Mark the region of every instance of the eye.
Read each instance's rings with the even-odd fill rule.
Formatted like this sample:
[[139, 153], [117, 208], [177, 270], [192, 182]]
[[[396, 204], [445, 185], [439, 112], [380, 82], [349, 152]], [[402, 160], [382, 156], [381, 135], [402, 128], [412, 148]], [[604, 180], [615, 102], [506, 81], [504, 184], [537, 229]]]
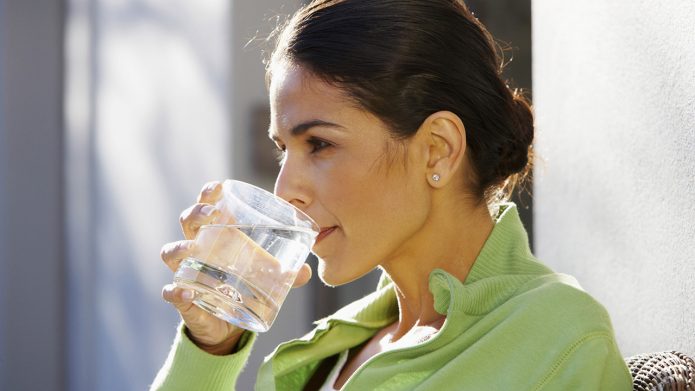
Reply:
[[307, 139], [307, 143], [311, 146], [311, 153], [316, 153], [328, 147], [332, 146], [332, 144], [324, 140], [314, 137], [309, 137], [311, 138]]
[[286, 147], [284, 146], [276, 145], [276, 147], [274, 151], [275, 153], [276, 160], [281, 167], [284, 162]]

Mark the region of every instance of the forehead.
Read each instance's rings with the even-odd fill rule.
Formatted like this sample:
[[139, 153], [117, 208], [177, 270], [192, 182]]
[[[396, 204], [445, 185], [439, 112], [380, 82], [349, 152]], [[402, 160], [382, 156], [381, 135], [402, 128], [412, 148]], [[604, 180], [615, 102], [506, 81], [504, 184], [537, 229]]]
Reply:
[[343, 93], [336, 87], [328, 83], [300, 66], [289, 64], [284, 62], [274, 66], [270, 85], [270, 94], [271, 102], [282, 103], [292, 98], [303, 97], [310, 100], [314, 97], [323, 96], [318, 101], [322, 101], [327, 98], [330, 100], [345, 100]]
[[271, 125], [271, 130], [276, 132], [290, 127], [300, 122], [318, 119], [331, 122], [344, 121], [360, 112], [341, 90], [306, 71], [298, 66], [278, 65], [274, 67], [270, 87]]

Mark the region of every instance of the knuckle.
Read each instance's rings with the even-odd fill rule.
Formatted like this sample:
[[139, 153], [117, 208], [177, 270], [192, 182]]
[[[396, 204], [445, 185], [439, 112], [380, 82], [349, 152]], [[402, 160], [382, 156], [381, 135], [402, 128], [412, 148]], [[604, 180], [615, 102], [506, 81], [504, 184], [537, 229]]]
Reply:
[[205, 183], [198, 196], [202, 196], [210, 194], [214, 192], [220, 183], [219, 181], [210, 181], [206, 183]]
[[190, 219], [194, 218], [200, 214], [200, 210], [204, 204], [196, 203], [185, 210], [180, 214], [179, 219], [180, 224], [183, 225], [187, 224]]
[[199, 216], [203, 214], [203, 208], [204, 208], [209, 204], [203, 203], [198, 203], [194, 205], [194, 214], [198, 216]]
[[176, 250], [179, 255], [183, 256], [187, 254], [189, 250], [191, 250], [193, 247], [194, 242], [189, 240], [183, 240], [176, 243]]
[[205, 183], [201, 192], [202, 193], [209, 193], [214, 191], [219, 184], [220, 182], [216, 180]]
[[181, 240], [181, 241], [166, 243], [160, 251], [160, 256], [165, 263], [170, 264], [178, 257], [185, 255], [186, 251], [190, 250], [193, 246], [193, 242], [186, 240]]
[[160, 251], [160, 257], [166, 262], [168, 259], [170, 253], [171, 243], [167, 243], [163, 245]]
[[181, 213], [179, 216], [179, 221], [182, 225], [186, 220], [189, 215], [190, 215], [191, 209], [192, 208], [188, 208], [181, 212]]
[[198, 203], [206, 200], [211, 200], [220, 187], [221, 183], [220, 181], [212, 181], [207, 183], [206, 183], [201, 191], [198, 196]]

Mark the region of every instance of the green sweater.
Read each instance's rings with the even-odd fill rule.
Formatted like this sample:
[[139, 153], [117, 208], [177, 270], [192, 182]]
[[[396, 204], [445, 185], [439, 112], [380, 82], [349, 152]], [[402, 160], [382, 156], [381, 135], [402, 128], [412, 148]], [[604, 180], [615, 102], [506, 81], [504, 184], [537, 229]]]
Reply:
[[[631, 376], [616, 344], [609, 316], [604, 308], [581, 288], [572, 276], [554, 273], [535, 259], [528, 246], [527, 236], [514, 204], [502, 205], [494, 228], [464, 282], [458, 280], [444, 270], [436, 269], [431, 272], [429, 282], [436, 311], [447, 316], [444, 325], [434, 337], [419, 345], [377, 354], [362, 365], [344, 386], [343, 390], [602, 390], [620, 391], [633, 389]], [[397, 320], [398, 310], [392, 282], [383, 276], [375, 292], [343, 308], [333, 315], [316, 322], [316, 328], [304, 337], [281, 344], [265, 360], [258, 373], [256, 390], [301, 390], [323, 360], [366, 341], [379, 330]], [[226, 356], [212, 356], [198, 349], [185, 335], [181, 326], [170, 354], [151, 387], [157, 390], [231, 390], [248, 357], [256, 335], [248, 332], [242, 338], [237, 353]]]

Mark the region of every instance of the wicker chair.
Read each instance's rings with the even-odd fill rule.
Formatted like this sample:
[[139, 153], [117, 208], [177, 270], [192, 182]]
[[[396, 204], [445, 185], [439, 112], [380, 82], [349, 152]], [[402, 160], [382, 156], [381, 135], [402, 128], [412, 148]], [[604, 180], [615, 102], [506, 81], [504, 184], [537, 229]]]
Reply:
[[649, 353], [633, 356], [626, 359], [627, 364], [633, 377], [633, 391], [695, 391], [695, 361], [690, 357], [680, 352], [672, 351], [668, 352]]

